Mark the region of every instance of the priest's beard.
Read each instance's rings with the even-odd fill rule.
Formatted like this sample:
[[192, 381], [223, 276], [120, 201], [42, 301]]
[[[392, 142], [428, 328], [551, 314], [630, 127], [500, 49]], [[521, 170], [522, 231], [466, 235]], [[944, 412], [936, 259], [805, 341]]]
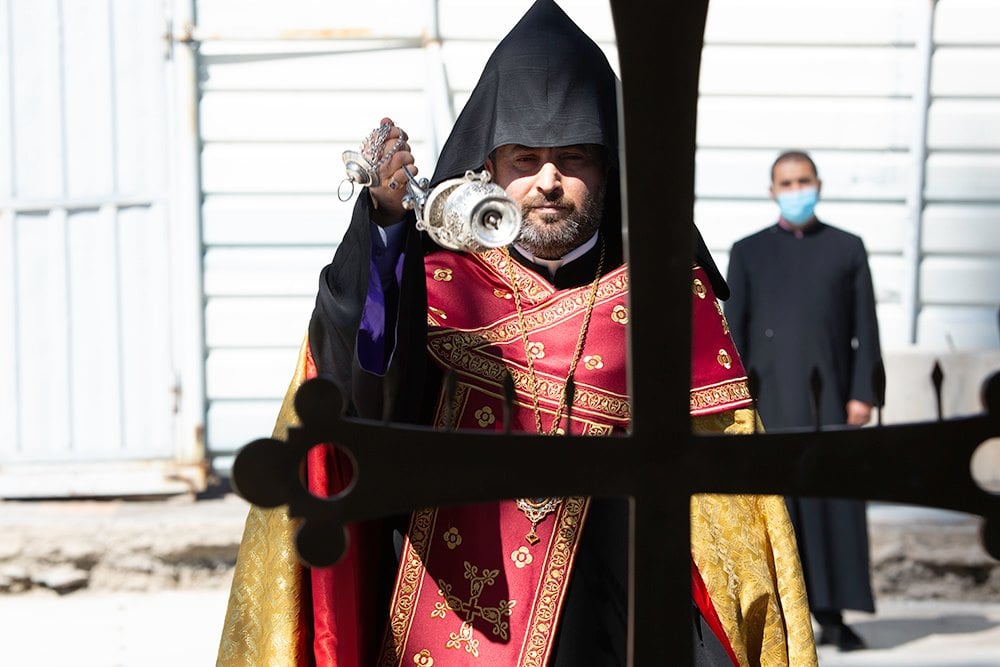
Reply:
[[[603, 186], [599, 191], [587, 194], [579, 208], [560, 191], [556, 196], [535, 196], [524, 199], [521, 204], [523, 223], [517, 242], [536, 257], [544, 259], [559, 259], [591, 238], [599, 229], [603, 213], [605, 193]], [[568, 209], [564, 214], [541, 214], [533, 209], [547, 204], [551, 204]]]

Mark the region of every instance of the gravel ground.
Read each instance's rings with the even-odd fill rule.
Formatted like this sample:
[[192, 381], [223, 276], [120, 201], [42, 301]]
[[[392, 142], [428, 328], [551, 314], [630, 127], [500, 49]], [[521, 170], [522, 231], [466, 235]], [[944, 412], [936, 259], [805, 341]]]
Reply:
[[[103, 667], [213, 664], [236, 553], [248, 505], [232, 494], [198, 501], [191, 497], [136, 500], [0, 501], [0, 665], [73, 665]], [[873, 504], [869, 509], [873, 573], [878, 611], [875, 615], [849, 613], [847, 619], [868, 642], [871, 650], [843, 655], [828, 647], [820, 648], [821, 666], [1000, 667], [1000, 565], [986, 554], [979, 543], [980, 519], [959, 513]]]
[[95, 591], [140, 591], [227, 587], [249, 505], [241, 499], [230, 494], [221, 498], [197, 500], [185, 496], [154, 500], [50, 501], [34, 502], [14, 501], [0, 502], [0, 527], [5, 537], [0, 544], [0, 594], [48, 590], [64, 594], [85, 589]]
[[[222, 588], [227, 587], [249, 505], [233, 494], [198, 501], [190, 497], [138, 500], [0, 501], [0, 594], [47, 590], [65, 594], [77, 591], [135, 591]], [[872, 505], [869, 509], [873, 581], [878, 598], [1000, 602], [1000, 565], [983, 550], [979, 540], [980, 518], [959, 513], [888, 505]]]

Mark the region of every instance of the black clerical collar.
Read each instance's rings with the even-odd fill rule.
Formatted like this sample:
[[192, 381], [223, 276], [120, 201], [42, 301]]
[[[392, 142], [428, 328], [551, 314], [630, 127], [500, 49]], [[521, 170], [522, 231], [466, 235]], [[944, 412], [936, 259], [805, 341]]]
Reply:
[[780, 218], [776, 224], [777, 228], [784, 232], [792, 235], [800, 239], [807, 235], [815, 234], [824, 225], [815, 217], [810, 221], [803, 225], [793, 225]]
[[[522, 265], [532, 269], [544, 278], [548, 279], [557, 289], [565, 289], [577, 287], [587, 284], [593, 281], [600, 257], [601, 245], [598, 241], [600, 235], [596, 234], [591, 240], [581, 246], [576, 250], [582, 250], [582, 254], [576, 255], [575, 251], [567, 254], [556, 268], [555, 273], [551, 273], [548, 265], [539, 263], [533, 256], [529, 257], [516, 244], [510, 247], [511, 255]], [[614, 267], [606, 264], [603, 269], [605, 273]]]
[[596, 246], [598, 235], [596, 232], [591, 238], [562, 257], [554, 260], [535, 257], [530, 251], [515, 242], [514, 246], [521, 256], [533, 265], [538, 266], [545, 267], [547, 271], [546, 275], [552, 277], [563, 266], [583, 256], [589, 251]]

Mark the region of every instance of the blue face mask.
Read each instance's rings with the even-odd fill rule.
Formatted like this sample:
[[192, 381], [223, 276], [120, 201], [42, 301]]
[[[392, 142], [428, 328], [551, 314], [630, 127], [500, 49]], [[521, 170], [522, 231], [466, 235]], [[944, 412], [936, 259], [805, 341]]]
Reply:
[[813, 186], [779, 194], [776, 198], [783, 219], [794, 225], [801, 225], [812, 219], [815, 206], [818, 200], [818, 189]]

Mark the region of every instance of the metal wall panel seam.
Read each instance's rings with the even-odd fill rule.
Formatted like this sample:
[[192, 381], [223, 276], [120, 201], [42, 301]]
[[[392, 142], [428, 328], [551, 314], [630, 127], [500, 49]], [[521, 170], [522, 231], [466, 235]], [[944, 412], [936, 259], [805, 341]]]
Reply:
[[98, 210], [103, 206], [111, 204], [117, 208], [146, 207], [158, 204], [165, 205], [169, 204], [169, 199], [164, 196], [140, 196], [122, 197], [116, 196], [92, 198], [75, 198], [69, 197], [53, 199], [0, 199], [0, 210], [10, 211], [14, 213], [30, 213], [45, 212], [55, 208], [64, 208], [68, 211], [87, 210]]
[[18, 222], [16, 212], [7, 210], [0, 210], [0, 215], [9, 217], [10, 232], [9, 257], [9, 278], [8, 283], [11, 294], [11, 308], [14, 316], [11, 321], [11, 326], [13, 345], [13, 372], [12, 385], [14, 390], [12, 411], [14, 423], [12, 430], [15, 438], [14, 451], [19, 452], [24, 444], [24, 431], [23, 402], [18, 398], [22, 395], [21, 376], [21, 332], [17, 322], [21, 306], [19, 273], [18, 266], [18, 239], [17, 228]]
[[[7, 128], [8, 152], [6, 158], [8, 162], [8, 178], [7, 191], [12, 199], [16, 196], [16, 185], [17, 181], [15, 175], [16, 163], [15, 159], [16, 151], [15, 114], [16, 108], [14, 102], [14, 78], [13, 15], [10, 0], [5, 0], [4, 5], [4, 10], [6, 26], [6, 60], [7, 70], [6, 74], [7, 90], [7, 116], [9, 124]], [[1, 204], [0, 208], [7, 208]]]
[[[171, 252], [170, 311], [174, 325], [171, 333], [175, 377], [174, 446], [175, 457], [184, 462], [201, 461], [205, 456], [204, 426], [206, 411], [203, 265], [204, 246], [201, 233], [201, 187], [200, 164], [201, 148], [199, 110], [198, 43], [179, 38], [171, 32], [169, 36], [174, 45], [169, 54], [172, 70], [170, 120], [172, 165], [170, 218]], [[167, 8], [170, 25], [183, 26], [188, 32], [196, 19], [195, 0], [179, 0]]]
[[114, 0], [106, 0], [108, 21], [107, 31], [108, 39], [109, 92], [110, 98], [109, 110], [111, 131], [109, 135], [111, 160], [110, 161], [112, 192], [116, 197], [119, 193], [119, 180], [118, 161], [119, 157], [118, 128], [118, 89], [116, 71], [116, 46], [117, 36], [115, 28]]
[[59, 108], [58, 112], [59, 124], [59, 149], [60, 161], [59, 166], [60, 198], [68, 197], [68, 171], [67, 166], [69, 162], [68, 149], [67, 106], [67, 98], [66, 67], [67, 62], [65, 46], [65, 26], [63, 0], [56, 0], [58, 41], [58, 48]]
[[[118, 449], [122, 451], [128, 450], [126, 407], [125, 346], [122, 344], [125, 338], [123, 287], [121, 224], [118, 205], [107, 201], [100, 209], [102, 215], [110, 216], [115, 246], [113, 250], [114, 264], [113, 271], [115, 291], [114, 297], [115, 321], [115, 330], [118, 340], [116, 355], [117, 364], [116, 371], [118, 390], [117, 418], [119, 433]], [[106, 0], [107, 10], [108, 65], [110, 130], [109, 134], [110, 170], [111, 189], [114, 196], [118, 197], [120, 185], [119, 180], [118, 104], [119, 98], [116, 66], [117, 60], [117, 34], [115, 28], [115, 13], [114, 0]]]
[[[23, 446], [24, 441], [23, 424], [23, 403], [18, 397], [22, 395], [21, 386], [21, 342], [20, 329], [16, 324], [20, 310], [18, 258], [17, 211], [0, 202], [0, 216], [9, 217], [9, 241], [8, 284], [11, 291], [12, 325], [13, 356], [12, 369], [12, 385], [14, 390], [12, 412], [13, 419], [14, 451], [19, 451]], [[7, 191], [12, 199], [16, 196], [16, 148], [14, 86], [13, 12], [10, 1], [6, 0], [3, 7], [6, 25], [6, 80], [7, 84], [8, 152], [6, 158], [8, 162], [8, 178]]]
[[937, 0], [927, 0], [922, 10], [922, 28], [917, 49], [920, 79], [913, 97], [915, 117], [915, 128], [910, 150], [912, 166], [911, 187], [907, 199], [910, 212], [908, 223], [904, 228], [903, 256], [904, 262], [904, 282], [902, 292], [902, 303], [905, 320], [906, 343], [913, 344], [917, 342], [917, 322], [920, 298], [921, 229], [925, 204], [924, 193], [926, 178], [928, 117], [930, 105], [931, 74], [934, 49], [934, 22]]

